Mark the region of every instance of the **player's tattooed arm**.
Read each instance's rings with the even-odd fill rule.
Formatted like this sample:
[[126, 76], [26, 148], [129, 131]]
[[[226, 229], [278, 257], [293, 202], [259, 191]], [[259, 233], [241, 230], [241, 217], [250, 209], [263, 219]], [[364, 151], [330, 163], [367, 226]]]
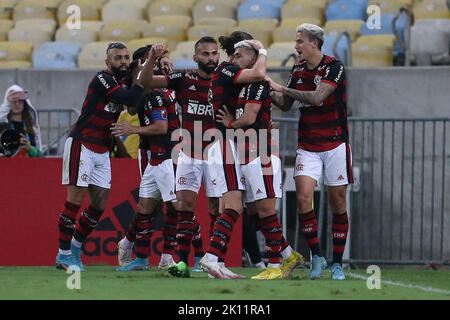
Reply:
[[295, 100], [288, 96], [283, 94], [280, 92], [276, 92], [274, 89], [277, 85], [281, 87], [281, 85], [280, 85], [271, 79], [270, 77], [266, 76], [265, 80], [269, 82], [270, 85], [272, 90], [271, 93], [272, 103], [277, 107], [283, 111], [287, 111], [290, 110]]
[[299, 100], [301, 102], [314, 106], [320, 106], [323, 102], [335, 89], [335, 87], [327, 83], [322, 82], [315, 91], [302, 91], [285, 87], [280, 85], [271, 88], [275, 91], [280, 92], [285, 95], [295, 100]]

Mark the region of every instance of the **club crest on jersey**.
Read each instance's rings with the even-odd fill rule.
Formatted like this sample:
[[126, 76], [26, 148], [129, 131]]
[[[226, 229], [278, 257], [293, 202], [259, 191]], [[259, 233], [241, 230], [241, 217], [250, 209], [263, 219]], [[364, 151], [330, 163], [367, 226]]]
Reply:
[[316, 75], [314, 79], [314, 82], [317, 87], [318, 85], [319, 87], [320, 83], [322, 77], [318, 75]]
[[162, 110], [161, 113], [161, 117], [165, 120], [167, 120], [167, 115], [168, 117], [167, 112], [166, 110]]

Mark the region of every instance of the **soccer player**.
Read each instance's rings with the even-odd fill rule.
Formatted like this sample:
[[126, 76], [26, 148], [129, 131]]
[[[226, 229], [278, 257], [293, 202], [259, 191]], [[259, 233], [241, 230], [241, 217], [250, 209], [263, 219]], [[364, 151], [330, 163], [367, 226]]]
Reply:
[[[271, 108], [270, 87], [268, 81], [260, 81], [244, 85], [241, 90], [237, 103], [233, 110], [228, 110], [225, 106], [223, 110], [218, 110], [217, 119], [229, 129], [235, 129], [235, 135], [237, 139], [237, 147], [243, 180], [246, 189], [245, 194], [245, 201], [248, 207], [259, 215], [259, 227], [265, 237], [267, 254], [269, 263], [267, 269], [251, 279], [269, 280], [283, 278], [281, 247], [284, 239], [281, 230], [281, 225], [276, 212], [276, 198], [281, 198], [282, 191], [281, 172], [281, 160], [271, 151], [272, 139], [270, 130], [271, 118]], [[247, 39], [236, 44], [234, 56], [236, 64], [241, 68], [252, 68], [259, 54], [251, 45]]]
[[312, 255], [311, 269], [309, 275], [310, 279], [316, 279], [320, 277], [323, 269], [327, 267], [327, 262], [321, 254], [317, 232], [317, 223], [316, 216], [312, 207], [314, 188], [324, 173], [324, 184], [327, 186], [330, 206], [333, 213], [332, 227], [333, 243], [333, 262], [331, 267], [332, 279], [339, 280], [346, 279], [342, 267], [342, 257], [345, 247], [349, 225], [346, 206], [346, 197], [347, 185], [353, 182], [347, 113], [346, 79], [344, 67], [341, 62], [332, 57], [324, 55], [321, 51], [324, 38], [324, 32], [320, 27], [310, 24], [302, 24], [297, 29], [296, 43], [295, 48], [298, 53], [299, 61], [293, 67], [286, 87], [270, 81], [272, 89], [276, 92], [272, 95], [272, 102], [285, 112], [291, 108], [295, 100], [299, 101], [301, 114], [298, 127], [298, 145], [295, 172], [295, 179], [300, 227], [310, 247]]
[[[83, 271], [81, 259], [81, 247], [86, 238], [96, 227], [105, 207], [111, 183], [111, 169], [109, 155], [109, 148], [111, 136], [110, 127], [117, 119], [124, 105], [134, 105], [140, 97], [149, 79], [147, 77], [149, 65], [142, 66], [143, 76], [128, 89], [124, 88], [124, 82], [129, 76], [130, 55], [126, 46], [121, 43], [111, 43], [107, 48], [105, 61], [107, 68], [94, 76], [89, 85], [80, 115], [65, 144], [62, 175], [62, 183], [67, 186], [67, 196], [63, 211], [59, 217], [59, 250], [55, 260], [57, 268], [66, 269], [73, 264]], [[90, 197], [90, 205], [82, 213], [76, 225], [76, 218], [87, 190]]]
[[[178, 128], [175, 108], [174, 97], [168, 96], [163, 91], [153, 89], [146, 93], [144, 97], [137, 106], [130, 107], [129, 111], [134, 114], [137, 110], [140, 126], [135, 126], [125, 122], [115, 123], [112, 129], [115, 136], [125, 135], [139, 134], [141, 139], [140, 152], [140, 161], [141, 179], [139, 195], [138, 209], [131, 224], [126, 236], [119, 243], [119, 263], [123, 265], [117, 270], [121, 271], [148, 270], [148, 258], [155, 216], [159, 211], [159, 202], [161, 198], [167, 205], [168, 215], [175, 210], [171, 202], [176, 200], [174, 178], [174, 169], [171, 157], [173, 145], [171, 138], [172, 132]], [[149, 63], [154, 64], [154, 62], [166, 49], [162, 46], [152, 46], [152, 50], [148, 47], [140, 48], [133, 56], [133, 60], [138, 61], [146, 55], [150, 49]], [[131, 256], [132, 242], [136, 243], [135, 251], [136, 259], [125, 265], [122, 260]], [[173, 117], [175, 121], [169, 121], [169, 116]]]
[[154, 75], [151, 83], [153, 87], [173, 89], [176, 93], [176, 98], [182, 109], [182, 127], [183, 149], [179, 155], [176, 173], [176, 188], [178, 219], [177, 230], [177, 253], [179, 257], [179, 262], [169, 267], [169, 272], [173, 275], [179, 277], [190, 277], [189, 270], [187, 266], [189, 252], [194, 230], [194, 215], [198, 194], [202, 181], [205, 187], [211, 217], [216, 216], [218, 211], [218, 199], [219, 195], [215, 190], [214, 181], [211, 179], [207, 161], [202, 157], [210, 141], [203, 141], [203, 136], [207, 131], [215, 128], [212, 107], [208, 101], [211, 74], [218, 65], [219, 56], [217, 42], [212, 37], [203, 37], [196, 42], [195, 47], [194, 61], [198, 63], [198, 69], [194, 71], [172, 73], [167, 76], [160, 76]]

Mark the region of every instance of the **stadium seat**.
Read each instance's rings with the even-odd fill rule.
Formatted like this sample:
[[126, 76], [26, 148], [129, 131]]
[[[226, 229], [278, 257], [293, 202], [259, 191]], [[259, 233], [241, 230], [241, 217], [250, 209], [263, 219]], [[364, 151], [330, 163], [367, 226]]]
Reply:
[[391, 35], [370, 35], [359, 37], [352, 46], [352, 63], [354, 67], [377, 67], [392, 66], [393, 62], [393, 49], [395, 37]]
[[284, 3], [286, 3], [286, 0], [246, 0], [241, 2], [241, 3], [254, 4], [269, 5], [274, 6], [278, 8], [281, 8]]
[[0, 41], [6, 41], [7, 39], [8, 32], [13, 28], [13, 24], [14, 24], [12, 20], [0, 19]]
[[7, 41], [3, 42], [0, 42], [0, 61], [31, 61], [31, 57], [33, 46], [32, 42], [12, 42]]
[[193, 55], [195, 50], [194, 51], [194, 46], [196, 42], [197, 41], [186, 41], [178, 43], [176, 49], [170, 53], [169, 57], [173, 60], [192, 60]]
[[[80, 6], [81, 8], [87, 5], [88, 5], [99, 10], [106, 4], [107, 0], [62, 0], [62, 1], [59, 6], [63, 5], [67, 7], [67, 3], [71, 3], [69, 4]], [[85, 19], [84, 16], [83, 19]]]
[[380, 8], [382, 13], [397, 13], [401, 7], [409, 8], [409, 6], [407, 2], [400, 0], [370, 0], [368, 5], [378, 5]]
[[[375, 28], [369, 29], [368, 25], [365, 22], [361, 27], [360, 34], [363, 35], [388, 34], [394, 34], [393, 25], [392, 27], [392, 22], [396, 14], [390, 13], [382, 13], [381, 15], [380, 28]], [[406, 14], [402, 14], [397, 20], [395, 26], [398, 31], [399, 31], [402, 35], [406, 28], [408, 19]]]
[[330, 20], [332, 21], [327, 21], [324, 27], [324, 30], [326, 34], [333, 35], [337, 35], [343, 31], [347, 31], [350, 35], [353, 41], [358, 37], [360, 33], [361, 27], [364, 23], [364, 21], [360, 20]]
[[169, 23], [175, 26], [177, 26], [182, 27], [187, 29], [188, 28], [192, 25], [192, 18], [189, 16], [170, 15], [166, 15], [164, 16], [153, 16], [150, 21], [150, 22], [159, 23]]
[[282, 7], [281, 14], [282, 20], [287, 19], [293, 18], [297, 19], [302, 18], [313, 18], [317, 19], [321, 21], [320, 25], [322, 24], [323, 16], [323, 10], [317, 6], [300, 4], [300, 3], [291, 2], [286, 4]]
[[274, 43], [279, 42], [289, 42], [294, 43], [296, 39], [297, 32], [296, 31], [296, 27], [298, 26], [281, 26], [274, 29], [273, 34], [273, 39]]
[[15, 21], [23, 19], [56, 19], [53, 11], [38, 3], [25, 3], [19, 2], [14, 9], [13, 16], [13, 20]]
[[242, 28], [249, 27], [258, 27], [263, 28], [269, 30], [273, 30], [278, 26], [279, 22], [277, 19], [270, 18], [268, 19], [254, 19], [240, 20], [238, 26], [239, 27], [244, 27]]
[[[100, 10], [96, 6], [89, 3], [75, 2], [77, 6], [79, 6], [81, 14], [82, 13], [81, 17], [83, 21], [97, 21], [101, 18], [100, 14]], [[67, 7], [74, 5], [74, 1], [70, 0], [65, 0], [59, 7], [57, 13], [58, 20], [60, 25], [65, 24], [67, 20], [71, 15], [67, 13]]]
[[216, 39], [220, 36], [224, 35], [228, 35], [228, 29], [227, 27], [212, 25], [195, 25], [188, 30], [188, 40], [195, 41], [204, 36], [210, 36]]
[[418, 20], [421, 19], [450, 19], [450, 10], [444, 1], [437, 1], [435, 2], [424, 2], [416, 4], [413, 9], [414, 18]]
[[55, 10], [59, 5], [61, 1], [62, 0], [21, 0], [20, 2], [24, 4], [24, 3], [29, 4], [39, 4], [45, 6], [46, 8]]
[[81, 45], [79, 43], [67, 42], [48, 42], [42, 44], [39, 49], [35, 50], [33, 54], [33, 67], [37, 69], [73, 69], [77, 67], [77, 56], [81, 49]]
[[84, 29], [89, 29], [98, 32], [103, 28], [104, 23], [101, 21], [90, 21], [82, 20], [81, 23], [81, 28]]
[[157, 1], [151, 3], [147, 10], [149, 21], [152, 21], [152, 18], [156, 16], [176, 15], [181, 16], [191, 16], [191, 11], [190, 7], [181, 5], [179, 3], [183, 1]]
[[246, 32], [250, 34], [256, 39], [262, 42], [263, 44], [266, 48], [270, 46], [273, 41], [272, 30], [268, 30], [263, 28], [253, 27], [236, 27], [230, 29], [230, 34], [235, 31], [242, 31]]
[[141, 20], [145, 19], [144, 16], [144, 9], [138, 5], [137, 5], [130, 1], [124, 2], [121, 0], [109, 1], [101, 10], [102, 16], [102, 20], [105, 22], [113, 22], [126, 21]]
[[326, 20], [340, 20], [345, 19], [349, 20], [353, 19], [366, 20], [366, 8], [367, 8], [364, 4], [350, 3], [349, 1], [339, 0], [329, 4], [326, 10]]
[[198, 20], [202, 18], [228, 18], [235, 19], [235, 9], [231, 6], [226, 4], [219, 0], [202, 0], [199, 2], [197, 2], [193, 8], [192, 13], [193, 19], [195, 24], [197, 24]]
[[30, 61], [0, 61], [0, 69], [27, 69], [31, 68], [32, 65]]
[[390, 47], [391, 49], [394, 47], [395, 37], [394, 35], [388, 34], [382, 34], [380, 35], [368, 35], [359, 37], [357, 40], [360, 44], [374, 44], [382, 46]]
[[53, 39], [53, 35], [39, 29], [38, 28], [32, 29], [12, 28], [8, 33], [8, 39], [9, 41], [32, 42], [35, 48], [36, 48], [40, 45], [45, 42], [52, 41]]
[[93, 69], [91, 68], [101, 69], [105, 68], [106, 49], [107, 49], [109, 42], [93, 42], [85, 45], [78, 56], [78, 65], [80, 68], [84, 68]]
[[0, 1], [0, 19], [12, 19], [12, 15], [15, 5], [17, 4], [18, 0], [4, 0]]
[[83, 45], [90, 42], [94, 42], [98, 40], [98, 31], [88, 28], [83, 27], [80, 29], [69, 29], [64, 25], [58, 29], [55, 36], [55, 40], [59, 42], [75, 42], [79, 43]]
[[284, 4], [292, 3], [296, 3], [301, 4], [307, 6], [315, 6], [321, 9], [324, 11], [329, 1], [327, 0], [289, 0]]
[[322, 20], [320, 19], [308, 17], [304, 17], [300, 18], [292, 18], [282, 19], [281, 21], [281, 25], [279, 26], [287, 27], [291, 27], [295, 29], [298, 26], [303, 23], [309, 23], [314, 24], [320, 26], [322, 26]]
[[278, 20], [280, 17], [280, 8], [271, 4], [270, 2], [265, 3], [245, 2], [239, 6], [237, 12], [238, 20], [240, 21], [248, 19], [274, 19]]
[[347, 42], [345, 38], [342, 37], [337, 44], [336, 49], [337, 56], [336, 54], [335, 56], [334, 49], [334, 44], [338, 36], [334, 35], [325, 35], [324, 38], [324, 42], [322, 48], [322, 52], [327, 55], [332, 56], [334, 56], [340, 60], [344, 63], [346, 63], [349, 61], [346, 61], [348, 52], [350, 49]]
[[267, 67], [282, 67], [284, 61], [289, 62], [284, 66], [291, 67], [297, 60], [297, 53], [294, 47], [295, 43], [291, 41], [289, 42], [274, 42], [268, 50], [267, 63]]
[[229, 18], [220, 18], [216, 17], [214, 18], [207, 17], [203, 18], [199, 18], [196, 22], [196, 24], [201, 25], [218, 25], [225, 26], [229, 28], [231, 28], [237, 26], [237, 22], [235, 19]]
[[178, 59], [173, 60], [173, 66], [175, 70], [193, 70], [198, 68], [198, 66], [196, 62], [194, 61], [193, 60], [191, 55], [191, 59], [182, 60]]
[[[120, 2], [126, 4], [130, 3], [131, 5], [138, 6], [143, 9], [146, 9], [150, 3], [152, 1], [150, 0], [120, 0]], [[118, 0], [114, 0], [112, 1], [116, 1]], [[112, 2], [111, 0], [110, 2]]]
[[153, 37], [166, 38], [169, 49], [174, 49], [177, 43], [183, 41], [187, 39], [186, 29], [182, 27], [174, 26], [169, 23], [159, 23], [151, 22], [145, 29], [143, 32], [143, 37]]
[[127, 22], [106, 22], [102, 28], [99, 33], [99, 41], [113, 41], [126, 42], [130, 40], [142, 37], [142, 33], [145, 28], [148, 27], [148, 23], [144, 20], [130, 20]]
[[48, 32], [50, 34], [54, 34], [57, 24], [55, 20], [51, 19], [25, 19], [21, 20], [18, 20], [15, 25], [16, 28], [26, 29], [30, 29], [37, 28], [44, 31]]
[[143, 47], [147, 45], [158, 44], [167, 44], [167, 40], [165, 38], [153, 37], [147, 37], [149, 38], [134, 39], [129, 41], [127, 45], [128, 48], [130, 52], [130, 54], [133, 54], [135, 50], [136, 50], [141, 47]]

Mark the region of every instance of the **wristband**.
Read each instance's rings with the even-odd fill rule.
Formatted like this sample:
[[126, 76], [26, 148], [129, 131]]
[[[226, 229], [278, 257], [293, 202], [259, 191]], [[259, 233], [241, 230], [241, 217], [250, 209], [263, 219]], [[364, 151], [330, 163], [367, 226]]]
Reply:
[[267, 57], [267, 50], [263, 48], [261, 48], [262, 49], [259, 49], [258, 53], [260, 54], [258, 55], [263, 55]]

